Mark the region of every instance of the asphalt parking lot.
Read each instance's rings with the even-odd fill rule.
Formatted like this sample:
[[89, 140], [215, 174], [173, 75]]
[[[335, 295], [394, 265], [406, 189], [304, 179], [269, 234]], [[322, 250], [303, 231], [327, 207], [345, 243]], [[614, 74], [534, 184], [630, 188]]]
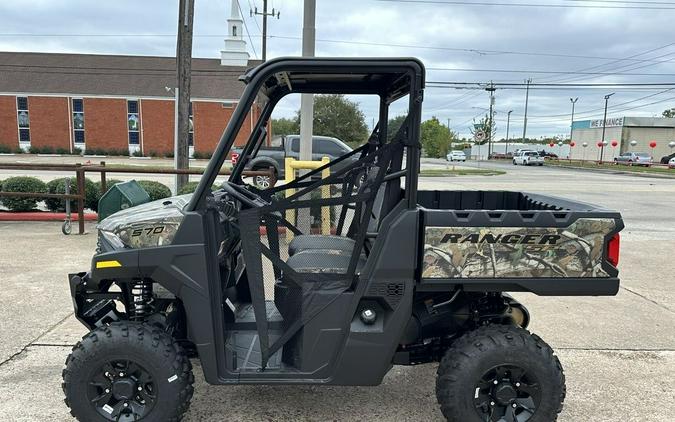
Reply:
[[[671, 266], [675, 249], [675, 180], [628, 176], [543, 167], [528, 168], [482, 163], [483, 168], [493, 166], [507, 171], [506, 175], [423, 178], [420, 188], [520, 190], [552, 194], [593, 203], [622, 211], [626, 227], [622, 233], [621, 268], [622, 288], [616, 297], [590, 298], [546, 298], [525, 294], [516, 295], [530, 310], [533, 319], [530, 329], [548, 341], [556, 350], [566, 371], [568, 392], [565, 408], [559, 420], [565, 422], [592, 421], [675, 421], [675, 304], [675, 280]], [[59, 223], [0, 223], [0, 322], [0, 414], [8, 421], [71, 421], [62, 399], [60, 384], [63, 364], [71, 347], [85, 332], [73, 317], [66, 277], [67, 273], [87, 269], [95, 246], [94, 225], [88, 225], [88, 235], [66, 237], [60, 234]], [[206, 385], [196, 364], [196, 390], [187, 421], [254, 420], [314, 421], [337, 420], [401, 421], [441, 420], [434, 395], [435, 365], [396, 367], [388, 374], [381, 386], [364, 388], [330, 387], [262, 386], [218, 387]], [[426, 162], [431, 166], [446, 166], [440, 162]]]

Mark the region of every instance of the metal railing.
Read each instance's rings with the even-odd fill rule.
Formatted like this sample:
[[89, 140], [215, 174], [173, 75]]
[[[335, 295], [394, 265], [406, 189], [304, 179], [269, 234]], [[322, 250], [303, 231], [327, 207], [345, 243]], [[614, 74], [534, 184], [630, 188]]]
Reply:
[[[292, 182], [295, 178], [296, 170], [314, 170], [326, 165], [330, 162], [330, 157], [324, 157], [319, 161], [303, 161], [288, 157], [285, 160], [285, 184]], [[330, 234], [330, 209], [326, 207], [321, 207], [321, 234], [325, 235]], [[286, 219], [291, 222], [295, 221], [296, 212], [293, 208], [286, 211]], [[330, 186], [326, 185], [321, 187], [321, 194], [322, 198], [326, 198], [330, 197]], [[325, 168], [322, 172], [322, 178], [326, 178], [330, 176], [330, 168]], [[290, 242], [294, 236], [293, 231], [287, 231], [287, 240]], [[289, 197], [295, 193], [295, 189], [289, 189], [285, 192]]]
[[[37, 198], [50, 198], [77, 201], [78, 229], [79, 234], [85, 234], [84, 214], [85, 192], [85, 177], [87, 172], [100, 173], [101, 189], [102, 194], [107, 191], [107, 173], [144, 174], [163, 174], [174, 175], [178, 174], [197, 175], [202, 175], [205, 169], [187, 169], [124, 167], [110, 167], [103, 161], [98, 164], [36, 164], [14, 163], [0, 163], [0, 169], [5, 170], [39, 171], [52, 171], [57, 172], [74, 171], [76, 176], [77, 194], [67, 194], [40, 192], [10, 192], [0, 191], [0, 197]], [[270, 185], [274, 186], [277, 182], [275, 169], [270, 166], [269, 170], [244, 171], [243, 176], [265, 176], [270, 178]], [[220, 170], [219, 175], [230, 175], [230, 170]]]

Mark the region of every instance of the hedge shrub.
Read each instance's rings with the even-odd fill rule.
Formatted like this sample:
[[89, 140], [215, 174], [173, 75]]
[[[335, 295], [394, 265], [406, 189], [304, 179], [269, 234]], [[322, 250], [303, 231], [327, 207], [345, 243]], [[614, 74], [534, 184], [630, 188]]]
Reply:
[[[199, 183], [198, 181], [192, 181], [194, 182], [189, 182], [185, 185], [178, 191], [178, 195], [193, 193], [196, 189]], [[216, 184], [212, 185], [211, 190], [214, 191], [221, 188]]]
[[146, 180], [141, 180], [136, 182], [147, 192], [150, 197], [150, 201], [153, 201], [165, 198], [172, 197], [170, 188], [159, 182]]
[[[21, 176], [6, 178], [2, 183], [2, 190], [9, 192], [47, 192], [47, 187], [44, 182], [34, 177]], [[26, 198], [2, 197], [1, 199], [4, 206], [8, 208], [11, 211], [29, 211], [36, 208], [37, 202], [42, 199], [38, 198]]]
[[13, 152], [11, 147], [10, 149], [10, 147], [6, 145], [0, 144], [0, 153], [9, 153]]
[[[100, 196], [99, 190], [94, 182], [85, 178], [85, 199], [84, 204], [85, 208], [89, 208], [96, 211], [98, 206], [98, 200]], [[57, 178], [47, 183], [48, 192], [63, 194], [65, 193], [65, 182], [66, 178]], [[45, 201], [48, 209], [54, 212], [61, 211], [65, 211], [65, 200], [54, 198], [47, 198]], [[70, 180], [70, 194], [78, 194], [77, 185], [77, 181], [75, 177], [71, 177]], [[78, 210], [76, 200], [71, 200], [71, 212], [77, 212]]]

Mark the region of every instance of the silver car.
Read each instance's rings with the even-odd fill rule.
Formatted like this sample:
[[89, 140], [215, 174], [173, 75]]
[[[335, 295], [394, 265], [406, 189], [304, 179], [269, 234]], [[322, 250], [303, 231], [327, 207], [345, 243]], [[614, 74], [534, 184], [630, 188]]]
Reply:
[[633, 165], [650, 167], [653, 163], [653, 158], [649, 153], [641, 152], [625, 152], [618, 156], [613, 159], [616, 164], [623, 164], [633, 166]]

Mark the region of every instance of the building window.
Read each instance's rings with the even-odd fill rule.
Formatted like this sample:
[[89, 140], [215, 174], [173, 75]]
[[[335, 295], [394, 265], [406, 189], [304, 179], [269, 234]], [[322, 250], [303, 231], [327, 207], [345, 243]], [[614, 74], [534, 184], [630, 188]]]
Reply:
[[83, 103], [83, 99], [72, 99], [72, 109], [74, 144], [85, 144], [85, 125]]
[[19, 132], [19, 141], [22, 143], [30, 143], [30, 121], [28, 107], [28, 97], [17, 97], [17, 117]]
[[138, 101], [135, 100], [131, 101], [131, 100], [127, 102], [128, 114], [127, 123], [128, 121], [128, 137], [130, 145], [140, 145], [140, 137], [139, 133], [140, 127], [140, 117], [138, 109]]
[[189, 107], [189, 126], [188, 141], [188, 145], [190, 146], [194, 146], [194, 134], [193, 113], [193, 109], [192, 102], [190, 102]]
[[221, 103], [223, 108], [233, 108], [235, 103], [233, 102], [223, 102]]

